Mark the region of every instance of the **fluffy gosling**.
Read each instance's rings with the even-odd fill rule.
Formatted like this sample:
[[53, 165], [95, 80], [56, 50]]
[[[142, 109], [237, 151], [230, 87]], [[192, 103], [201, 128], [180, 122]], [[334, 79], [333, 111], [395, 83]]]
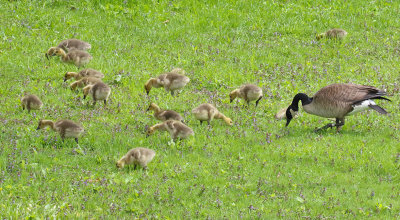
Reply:
[[96, 101], [103, 100], [105, 105], [107, 104], [107, 100], [111, 92], [111, 88], [106, 84], [102, 82], [98, 82], [98, 83], [87, 85], [87, 86], [83, 88], [83, 92], [84, 96], [83, 98], [84, 100], [89, 93], [92, 94], [93, 102], [94, 100], [93, 107], [94, 105], [95, 107]]
[[102, 81], [100, 78], [90, 77], [85, 77], [72, 83], [70, 85], [71, 90], [75, 90], [77, 87], [82, 88], [88, 85], [93, 85], [99, 82], [103, 82]]
[[60, 48], [66, 51], [73, 49], [82, 50], [87, 50], [91, 49], [91, 45], [89, 43], [76, 39], [68, 39], [58, 43], [60, 44], [56, 47], [53, 47], [49, 48], [49, 49], [45, 55], [48, 60], [49, 58], [49, 56], [54, 56], [55, 54], [55, 50], [58, 48]]
[[64, 82], [68, 80], [69, 79], [74, 78], [75, 80], [79, 80], [85, 77], [93, 77], [101, 79], [104, 78], [104, 74], [99, 71], [89, 68], [87, 69], [82, 70], [78, 73], [74, 72], [67, 72], [64, 76]]
[[244, 99], [247, 103], [248, 106], [251, 100], [252, 101], [256, 100], [256, 104], [255, 105], [257, 106], [259, 102], [262, 98], [263, 97], [263, 93], [261, 88], [255, 85], [251, 84], [246, 84], [244, 85], [243, 85], [238, 89], [233, 90], [229, 95], [230, 97], [230, 102], [232, 102], [235, 98], [239, 98]]
[[190, 136], [194, 135], [194, 133], [192, 129], [181, 122], [179, 121], [171, 120], [167, 120], [167, 121], [157, 124], [147, 129], [147, 136], [153, 134], [156, 130], [167, 131], [170, 133], [171, 137], [174, 141], [179, 138], [182, 139], [188, 138]]
[[149, 149], [140, 147], [136, 148], [134, 148], [130, 150], [119, 160], [118, 160], [116, 164], [117, 168], [121, 169], [126, 165], [134, 164], [134, 168], [136, 171], [137, 165], [143, 167], [143, 169], [147, 169], [147, 164], [152, 161], [152, 160], [156, 154], [154, 150]]
[[56, 54], [54, 55], [60, 56], [62, 61], [66, 63], [72, 63], [79, 68], [82, 66], [86, 65], [92, 58], [92, 56], [87, 52], [82, 50], [72, 49], [74, 50], [69, 50], [67, 54], [63, 49], [59, 48], [56, 48], [54, 52]]
[[38, 125], [37, 130], [42, 129], [48, 126], [53, 130], [59, 133], [64, 143], [64, 139], [70, 137], [75, 139], [76, 143], [78, 143], [78, 139], [79, 137], [84, 131], [83, 127], [70, 120], [60, 120], [54, 123], [53, 121], [49, 120], [40, 120]]
[[332, 29], [327, 31], [327, 32], [317, 35], [316, 39], [319, 40], [323, 38], [336, 39], [342, 39], [348, 34], [345, 30], [336, 28]]
[[42, 101], [35, 95], [30, 94], [30, 95], [25, 94], [25, 96], [21, 98], [22, 109], [25, 110], [26, 107], [29, 113], [31, 109], [34, 110], [40, 110], [43, 105]]
[[171, 92], [171, 95], [174, 95], [174, 90], [179, 90], [185, 86], [190, 80], [187, 76], [181, 74], [175, 73], [170, 73], [165, 73], [160, 75], [156, 78], [152, 78], [147, 81], [145, 85], [145, 89], [147, 94], [148, 95], [152, 87], [157, 88], [164, 87], [164, 88], [167, 92]]
[[207, 121], [208, 125], [210, 125], [210, 122], [214, 119], [220, 119], [224, 120], [225, 123], [229, 125], [232, 125], [232, 120], [224, 115], [225, 114], [220, 113], [216, 107], [211, 104], [207, 103], [203, 104], [202, 104], [192, 110], [192, 114], [194, 115], [196, 119], [200, 120], [200, 124], [202, 124], [203, 121]]
[[158, 106], [154, 103], [151, 103], [146, 111], [152, 110], [153, 112], [154, 110], [154, 117], [158, 120], [162, 121], [171, 120], [182, 121], [183, 123], [183, 117], [178, 113], [172, 110], [163, 110]]

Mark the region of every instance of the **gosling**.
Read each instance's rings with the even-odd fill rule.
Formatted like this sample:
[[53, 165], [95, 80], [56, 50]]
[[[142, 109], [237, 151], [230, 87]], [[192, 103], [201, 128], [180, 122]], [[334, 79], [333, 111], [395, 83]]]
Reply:
[[203, 104], [202, 104], [192, 110], [192, 114], [194, 115], [196, 119], [200, 120], [200, 124], [202, 124], [203, 121], [207, 121], [208, 125], [210, 125], [210, 122], [214, 119], [220, 119], [224, 120], [225, 123], [229, 125], [232, 125], [232, 120], [224, 115], [225, 114], [220, 113], [216, 107], [211, 104], [207, 103]]
[[145, 85], [145, 89], [147, 94], [148, 95], [152, 87], [157, 88], [164, 87], [164, 88], [167, 92], [171, 92], [172, 97], [173, 96], [175, 90], [179, 90], [185, 86], [190, 80], [187, 76], [181, 74], [175, 73], [170, 73], [165, 73], [160, 75], [156, 78], [152, 78], [147, 81]]
[[78, 139], [79, 137], [84, 131], [83, 127], [70, 120], [60, 120], [54, 123], [53, 121], [49, 120], [40, 120], [38, 125], [37, 130], [42, 129], [48, 126], [53, 130], [59, 133], [61, 137], [63, 142], [65, 138], [69, 138], [70, 137], [75, 139], [76, 143], [78, 143]]
[[157, 124], [147, 129], [147, 137], [152, 134], [153, 134], [155, 130], [167, 131], [170, 133], [171, 137], [174, 141], [178, 139], [184, 139], [189, 137], [190, 136], [194, 135], [194, 133], [192, 129], [181, 122], [179, 121], [171, 120], [167, 120], [167, 121]]
[[89, 63], [92, 58], [92, 57], [88, 52], [81, 50], [74, 49], [69, 51], [66, 53], [63, 49], [59, 48], [56, 48], [54, 52], [56, 54], [54, 55], [60, 56], [62, 61], [66, 63], [72, 63], [79, 68]]
[[143, 169], [147, 169], [147, 164], [152, 161], [152, 160], [156, 154], [154, 150], [149, 149], [140, 147], [136, 148], [134, 148], [130, 150], [119, 160], [118, 160], [116, 164], [117, 168], [121, 169], [126, 165], [134, 164], [134, 170], [136, 170], [137, 166], [138, 165], [142, 167]]
[[84, 96], [83, 98], [84, 100], [89, 93], [92, 94], [93, 102], [94, 100], [93, 106], [97, 105], [96, 104], [96, 101], [103, 100], [104, 102], [105, 107], [107, 103], [107, 100], [111, 92], [111, 88], [106, 84], [102, 82], [97, 82], [99, 83], [93, 84], [87, 85], [87, 86], [83, 88], [83, 92]]
[[92, 77], [85, 77], [72, 83], [70, 85], [71, 90], [73, 90], [74, 91], [77, 87], [82, 88], [88, 85], [93, 85], [99, 82], [102, 82], [102, 80], [98, 78]]
[[183, 122], [183, 117], [178, 113], [172, 110], [161, 110], [161, 108], [154, 103], [151, 103], [147, 110], [146, 111], [152, 110], [153, 112], [154, 110], [154, 117], [158, 120], [163, 121], [170, 120], [174, 120]]
[[42, 108], [43, 104], [41, 100], [35, 95], [31, 94], [29, 95], [25, 94], [25, 95], [21, 100], [22, 108], [24, 111], [26, 107], [29, 113], [31, 109], [34, 110], [40, 110]]
[[332, 29], [327, 31], [327, 32], [317, 35], [316, 39], [319, 40], [323, 38], [335, 39], [339, 39], [340, 40], [344, 38], [348, 34], [345, 30], [336, 28]]
[[257, 107], [257, 106], [259, 102], [262, 98], [263, 97], [263, 93], [261, 88], [255, 85], [251, 84], [246, 84], [244, 85], [243, 85], [238, 89], [233, 90], [229, 95], [230, 96], [230, 100], [231, 104], [232, 102], [235, 98], [239, 98], [244, 99], [247, 103], [248, 106], [251, 100], [252, 101], [256, 100], [256, 102], [255, 106]]
[[78, 73], [74, 72], [67, 72], [64, 77], [64, 82], [68, 80], [69, 79], [74, 78], [75, 80], [79, 80], [85, 77], [93, 77], [101, 79], [104, 78], [104, 74], [99, 71], [89, 68], [87, 69], [82, 70]]
[[69, 39], [62, 41], [57, 47], [53, 47], [49, 48], [49, 49], [45, 55], [48, 60], [49, 58], [49, 56], [54, 56], [55, 54], [55, 50], [58, 48], [60, 48], [66, 51], [73, 49], [82, 50], [86, 50], [84, 51], [91, 49], [91, 45], [89, 43], [76, 39]]

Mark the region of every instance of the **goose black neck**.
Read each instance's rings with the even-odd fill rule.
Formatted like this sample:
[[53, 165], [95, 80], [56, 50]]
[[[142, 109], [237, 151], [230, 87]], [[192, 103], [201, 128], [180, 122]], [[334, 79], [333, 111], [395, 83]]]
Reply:
[[294, 111], [298, 111], [298, 102], [301, 101], [302, 103], [302, 105], [306, 105], [311, 103], [312, 102], [312, 98], [308, 97], [306, 94], [302, 93], [298, 93], [293, 99], [291, 106]]

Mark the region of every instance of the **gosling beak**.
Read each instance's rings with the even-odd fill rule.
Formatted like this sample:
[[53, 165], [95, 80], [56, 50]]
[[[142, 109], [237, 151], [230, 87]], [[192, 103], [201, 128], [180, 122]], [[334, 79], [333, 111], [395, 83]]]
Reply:
[[233, 99], [230, 99], [230, 103], [232, 103]]
[[68, 80], [65, 78], [63, 78], [63, 81], [66, 82]]
[[83, 98], [84, 100], [86, 97], [86, 95], [84, 95]]
[[146, 111], [146, 112], [150, 110], [150, 107], [148, 107]]
[[39, 125], [36, 130], [40, 130], [40, 129]]
[[146, 90], [146, 94], [149, 95], [149, 91]]
[[46, 52], [45, 55], [48, 60], [49, 60], [48, 54]]
[[148, 135], [150, 134], [146, 133], [146, 138], [150, 136]]

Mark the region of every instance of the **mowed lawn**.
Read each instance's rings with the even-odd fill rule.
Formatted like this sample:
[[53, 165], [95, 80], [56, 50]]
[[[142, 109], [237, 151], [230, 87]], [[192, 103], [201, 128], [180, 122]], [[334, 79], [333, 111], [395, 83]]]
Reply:
[[[271, 219], [276, 218], [295, 219], [368, 218], [379, 219], [400, 218], [400, 126], [399, 122], [400, 46], [400, 2], [387, 0], [363, 1], [328, 1], [324, 0], [290, 1], [224, 1], [106, 1], [18, 0], [0, 2], [0, 217], [8, 219], [49, 218], [98, 218], [223, 219]], [[301, 112], [286, 129], [285, 122], [274, 119], [275, 113], [290, 104], [296, 93], [303, 92], [311, 96], [321, 88], [332, 83], [352, 83], [374, 86], [386, 90], [392, 102], [376, 101], [391, 114], [383, 116], [372, 110], [346, 118], [346, 123], [339, 134], [333, 129], [317, 133], [313, 130], [331, 121]], [[68, 88], [72, 80], [62, 82], [66, 71], [79, 71], [74, 65], [62, 63], [57, 56], [47, 60], [45, 56], [47, 49], [68, 38], [77, 38], [91, 43], [93, 60], [85, 67], [103, 71], [104, 81], [113, 89], [106, 109], [101, 102], [92, 108], [90, 97], [84, 100], [81, 90], [74, 92]], [[145, 129], [159, 122], [146, 109], [152, 101], [164, 109], [172, 109], [182, 114], [195, 133], [194, 137], [173, 143], [168, 132], [158, 132], [146, 138]], [[143, 86], [147, 80], [176, 67], [183, 68], [191, 80], [178, 96], [173, 97], [162, 89], [152, 89], [148, 97]], [[40, 119], [70, 119], [80, 123], [85, 129], [78, 146], [72, 138], [62, 142], [59, 135], [50, 129], [36, 130]], [[157, 151], [147, 170], [117, 169], [114, 163], [133, 147], [146, 147]], [[229, 101], [229, 92], [245, 83], [253, 83], [263, 88], [264, 97], [257, 106], [243, 107], [243, 100]], [[235, 123], [229, 127], [221, 120], [200, 124], [191, 114], [191, 109], [205, 102], [212, 103]], [[20, 99], [25, 91], [38, 95], [44, 103], [42, 110], [29, 113], [21, 108]], [[343, 41], [315, 40], [316, 35], [334, 27], [344, 28], [349, 34]]]

